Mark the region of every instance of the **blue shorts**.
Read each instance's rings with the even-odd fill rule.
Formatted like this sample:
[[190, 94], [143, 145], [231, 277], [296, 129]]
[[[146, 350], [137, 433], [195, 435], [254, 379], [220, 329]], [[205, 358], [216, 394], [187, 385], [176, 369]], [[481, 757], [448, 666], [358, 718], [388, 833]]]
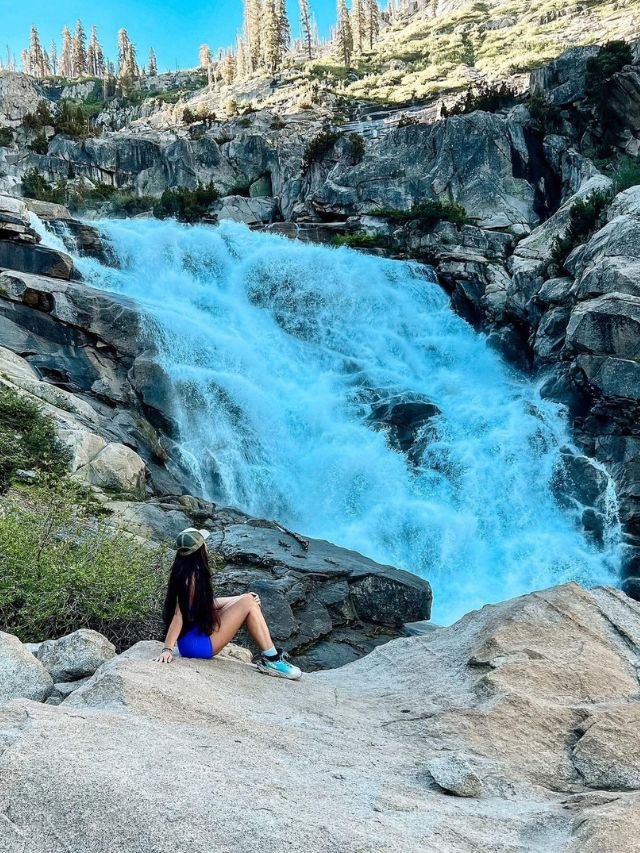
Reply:
[[181, 657], [192, 658], [202, 658], [209, 659], [214, 657], [214, 651], [210, 636], [199, 631], [197, 627], [194, 627], [178, 639], [178, 647]]

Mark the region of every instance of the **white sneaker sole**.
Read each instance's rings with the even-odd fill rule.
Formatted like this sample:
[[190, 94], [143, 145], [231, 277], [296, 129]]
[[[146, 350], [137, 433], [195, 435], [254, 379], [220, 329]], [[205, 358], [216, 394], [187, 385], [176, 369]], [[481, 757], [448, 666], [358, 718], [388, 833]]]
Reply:
[[294, 676], [283, 673], [264, 666], [260, 662], [256, 665], [259, 672], [266, 675], [273, 677], [281, 678], [287, 680], [301, 680], [302, 674]]

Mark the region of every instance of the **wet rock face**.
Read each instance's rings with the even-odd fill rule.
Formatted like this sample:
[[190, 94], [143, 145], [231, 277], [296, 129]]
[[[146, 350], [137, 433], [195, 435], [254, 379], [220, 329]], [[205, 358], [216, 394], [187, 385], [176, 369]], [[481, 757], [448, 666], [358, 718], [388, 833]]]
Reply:
[[258, 592], [274, 639], [310, 669], [339, 666], [368, 652], [377, 645], [402, 632], [403, 623], [430, 618], [432, 591], [427, 582], [409, 573], [378, 564], [361, 555], [320, 540], [304, 540], [270, 522], [252, 519], [239, 513], [201, 504], [199, 519], [208, 511], [206, 524], [213, 529], [209, 547], [224, 559], [224, 569], [214, 580], [217, 595], [233, 595], [251, 591]]
[[376, 428], [386, 431], [390, 445], [407, 456], [410, 462], [415, 465], [419, 464], [422, 455], [429, 439], [429, 434], [433, 435], [436, 431], [432, 420], [442, 414], [439, 408], [430, 401], [418, 398], [409, 398], [398, 395], [389, 399], [381, 401], [373, 405], [367, 420]]

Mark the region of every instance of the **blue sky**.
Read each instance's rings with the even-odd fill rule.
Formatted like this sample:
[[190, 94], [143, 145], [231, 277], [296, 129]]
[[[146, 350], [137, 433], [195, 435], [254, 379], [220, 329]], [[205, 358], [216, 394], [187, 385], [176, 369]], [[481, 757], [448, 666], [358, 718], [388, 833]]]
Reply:
[[[43, 44], [47, 49], [53, 37], [60, 45], [60, 33], [65, 22], [71, 30], [77, 18], [81, 18], [87, 32], [92, 23], [96, 24], [99, 36], [106, 54], [115, 59], [117, 30], [124, 25], [138, 50], [139, 58], [145, 63], [150, 45], [154, 47], [160, 70], [197, 65], [198, 45], [207, 42], [212, 49], [230, 45], [234, 40], [242, 19], [242, 0], [103, 0], [99, 2], [84, 0], [0, 0], [0, 52], [4, 57], [8, 45], [19, 61], [20, 51], [28, 45], [30, 27], [34, 23], [38, 26]], [[326, 33], [335, 16], [336, 0], [310, 0], [322, 34]], [[287, 0], [294, 37], [298, 35], [298, 0]]]

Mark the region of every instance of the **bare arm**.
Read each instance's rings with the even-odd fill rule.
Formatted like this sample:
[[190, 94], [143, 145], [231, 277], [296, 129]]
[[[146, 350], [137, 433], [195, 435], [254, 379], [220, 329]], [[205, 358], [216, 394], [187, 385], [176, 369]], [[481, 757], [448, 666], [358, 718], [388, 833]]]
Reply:
[[178, 603], [176, 603], [176, 610], [167, 632], [163, 651], [159, 658], [154, 659], [158, 662], [169, 663], [174, 659], [171, 650], [175, 647], [183, 625], [183, 617]]

